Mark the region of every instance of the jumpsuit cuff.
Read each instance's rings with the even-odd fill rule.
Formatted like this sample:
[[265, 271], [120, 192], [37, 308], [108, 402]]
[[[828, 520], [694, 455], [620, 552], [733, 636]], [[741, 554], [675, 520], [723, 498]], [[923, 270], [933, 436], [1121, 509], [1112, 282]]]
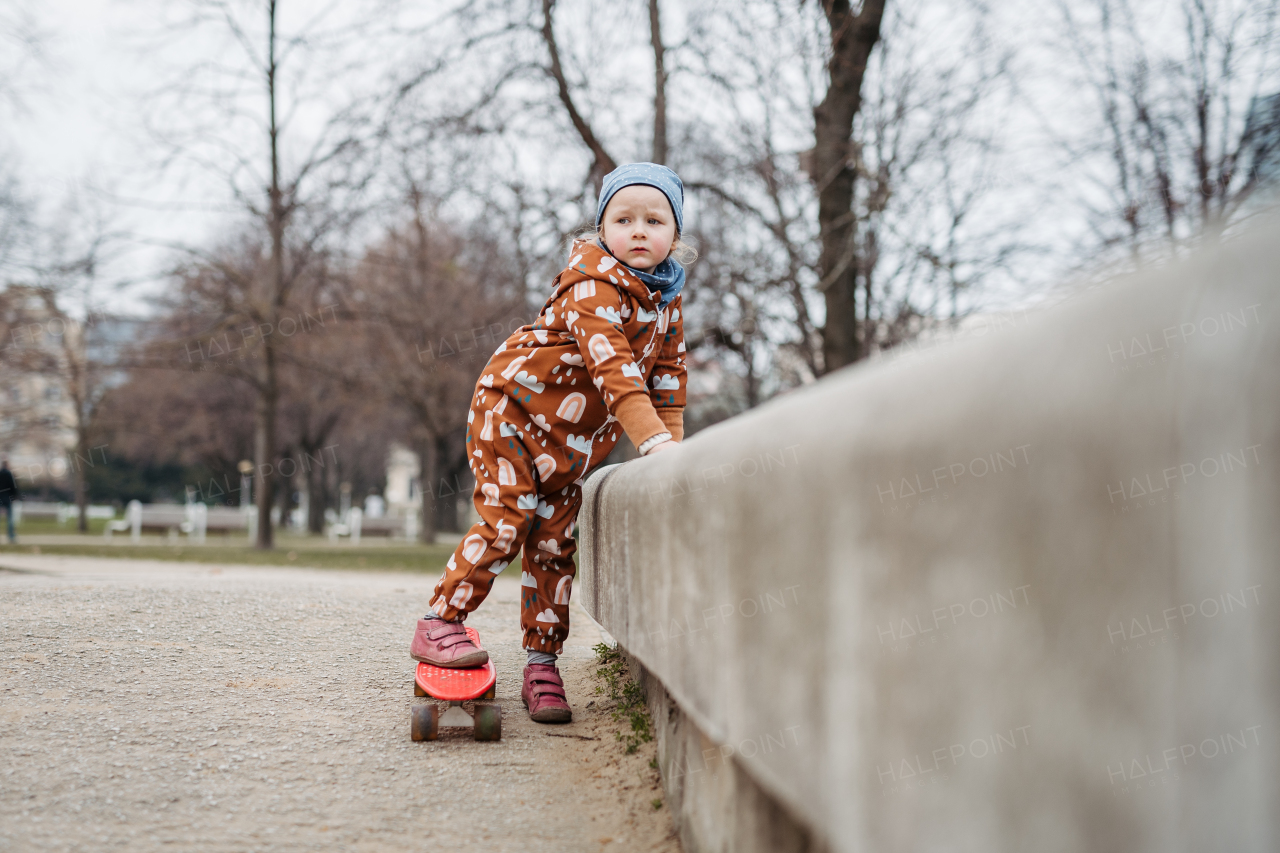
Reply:
[[647, 455], [650, 450], [658, 445], [672, 440], [672, 435], [668, 432], [663, 432], [648, 439], [640, 445], [637, 449], [641, 456]]
[[683, 407], [657, 408], [656, 412], [675, 442], [682, 442], [684, 432], [683, 423]]
[[639, 391], [623, 397], [616, 402], [613, 414], [637, 449], [643, 442], [656, 435], [669, 431], [655, 410], [647, 394]]

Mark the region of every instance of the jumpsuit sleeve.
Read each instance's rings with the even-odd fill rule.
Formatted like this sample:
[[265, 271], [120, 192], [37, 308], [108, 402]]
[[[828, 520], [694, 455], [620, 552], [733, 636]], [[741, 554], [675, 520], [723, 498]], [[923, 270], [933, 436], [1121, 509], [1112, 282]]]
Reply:
[[658, 356], [649, 379], [651, 401], [664, 424], [677, 442], [683, 439], [683, 413], [686, 401], [687, 366], [685, 362], [686, 350], [683, 329], [682, 296], [678, 295], [666, 309], [669, 318]]
[[585, 279], [567, 291], [560, 309], [578, 344], [586, 369], [609, 412], [622, 426], [627, 435], [637, 447], [650, 437], [669, 431], [653, 406], [629, 341], [622, 329], [622, 296], [616, 286], [594, 279]]

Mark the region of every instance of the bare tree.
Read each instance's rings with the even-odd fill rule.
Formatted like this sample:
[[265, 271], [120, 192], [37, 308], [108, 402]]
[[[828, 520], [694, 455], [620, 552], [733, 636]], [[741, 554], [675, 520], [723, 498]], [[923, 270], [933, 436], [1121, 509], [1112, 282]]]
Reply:
[[661, 32], [659, 0], [648, 0], [650, 35], [651, 44], [654, 56], [655, 71], [654, 76], [655, 83], [653, 137], [652, 162], [666, 164], [668, 142], [667, 125], [665, 49]]
[[[211, 504], [238, 504], [241, 497], [238, 463], [253, 454], [253, 413], [243, 405], [243, 383], [220, 371], [187, 372], [168, 369], [159, 370], [131, 365], [123, 382], [108, 389], [99, 408], [95, 431], [109, 447], [111, 456], [139, 469], [181, 468], [192, 474], [183, 483], [186, 498]], [[158, 329], [154, 355], [159, 360], [169, 358], [172, 349]], [[153, 326], [165, 327], [171, 318], [161, 317], [153, 321]], [[132, 353], [139, 363], [146, 363], [142, 352]]]
[[[255, 412], [243, 403], [243, 386], [256, 372], [262, 336], [280, 337], [278, 433], [276, 456], [259, 462], [261, 478], [274, 483], [274, 501], [283, 513], [292, 508], [290, 481], [298, 482], [308, 497], [308, 529], [321, 533], [335, 469], [342, 461], [331, 439], [344, 417], [361, 414], [366, 397], [357, 386], [361, 369], [345, 355], [354, 349], [355, 331], [337, 293], [347, 285], [323, 260], [314, 261], [294, 285], [289, 311], [271, 331], [249, 325], [228, 329], [226, 307], [240, 297], [226, 293], [256, 278], [266, 264], [266, 252], [250, 237], [215, 250], [182, 270], [141, 344], [124, 354], [130, 379], [108, 395], [105, 429], [111, 433], [122, 454], [139, 463], [201, 465], [211, 473], [207, 481], [188, 484], [196, 499], [208, 502], [238, 501], [240, 461], [254, 456]], [[143, 420], [129, 414], [138, 410], [151, 413]]]
[[365, 387], [375, 389], [382, 400], [406, 413], [410, 429], [409, 442], [419, 457], [423, 505], [420, 538], [432, 542], [443, 508], [452, 505], [458, 489], [448, 484], [468, 470], [464, 437], [470, 400], [478, 376], [490, 353], [510, 332], [531, 320], [518, 274], [490, 249], [492, 241], [484, 231], [471, 240], [442, 222], [432, 210], [432, 201], [412, 178], [406, 177], [411, 219], [369, 249], [354, 277], [360, 301], [351, 306], [361, 321], [362, 345], [359, 358], [367, 370]]
[[913, 14], [896, 7], [885, 16], [887, 38], [874, 55], [854, 133], [855, 211], [858, 221], [855, 253], [860, 289], [860, 344], [865, 355], [889, 349], [941, 324], [954, 327], [974, 303], [970, 292], [1007, 274], [1013, 263], [1036, 252], [1008, 199], [999, 197], [1000, 183], [1014, 174], [1008, 162], [1004, 115], [1012, 98], [1011, 53], [991, 41], [980, 13], [947, 34], [965, 46], [963, 52], [947, 53], [928, 36]]
[[378, 422], [378, 414], [371, 412], [362, 366], [354, 363], [348, 358], [335, 358], [335, 354], [356, 352], [360, 338], [348, 311], [339, 314], [336, 298], [319, 317], [325, 325], [316, 325], [298, 335], [290, 347], [280, 373], [281, 387], [280, 420], [282, 444], [294, 448], [292, 470], [280, 470], [281, 481], [296, 477], [306, 494], [306, 528], [313, 534], [322, 533], [333, 484], [331, 474], [347, 455], [346, 448], [334, 446], [333, 438], [347, 419], [367, 424]]
[[701, 359], [726, 358], [725, 368], [740, 373], [743, 379], [740, 407], [749, 407], [782, 388], [808, 381], [821, 373], [820, 295], [815, 299], [818, 233], [814, 223], [814, 189], [799, 166], [812, 157], [796, 154], [812, 140], [812, 88], [796, 82], [818, 77], [825, 63], [813, 10], [781, 2], [757, 4], [741, 18], [711, 7], [690, 20], [690, 33], [682, 46], [687, 93], [710, 113], [700, 120], [681, 124], [687, 188], [700, 199], [690, 235], [700, 247], [700, 259], [690, 272], [691, 286], [686, 299], [686, 326], [691, 348]]
[[[93, 440], [99, 405], [107, 388], [106, 378], [112, 369], [100, 347], [94, 347], [94, 326], [105, 318], [80, 316], [68, 308], [74, 297], [63, 282], [14, 287], [6, 292], [10, 332], [3, 373], [8, 373], [2, 443], [44, 435], [55, 444], [48, 451], [67, 454], [68, 469], [73, 476], [73, 495], [78, 508], [80, 532], [87, 531], [87, 497], [84, 465], [96, 465]], [[38, 387], [45, 390], [44, 401], [33, 400], [21, 392], [25, 379], [39, 377]], [[62, 436], [71, 434], [70, 447], [62, 446]], [[66, 276], [85, 272], [62, 270]]]
[[1144, 0], [1092, 0], [1085, 4], [1059, 2], [1056, 6], [1061, 43], [1074, 64], [1072, 82], [1090, 98], [1095, 121], [1054, 128], [1074, 172], [1089, 179], [1077, 197], [1087, 212], [1093, 249], [1085, 248], [1085, 258], [1120, 246], [1134, 259], [1155, 245], [1172, 248], [1218, 232], [1242, 213], [1257, 184], [1244, 161], [1257, 129], [1245, 127], [1246, 110], [1252, 99], [1280, 91], [1280, 74], [1276, 0], [1211, 3], [1183, 0], [1175, 5]]
[[118, 374], [118, 349], [110, 338], [110, 319], [102, 309], [110, 296], [98, 274], [121, 236], [110, 229], [108, 214], [75, 195], [60, 209], [56, 226], [40, 233], [39, 265], [27, 270], [30, 283], [17, 291], [25, 296], [15, 300], [12, 310], [28, 334], [12, 348], [19, 372], [41, 377], [44, 388], [54, 392], [57, 428], [71, 435], [71, 446], [59, 449], [68, 452], [80, 532], [87, 531], [86, 465], [95, 464], [92, 449], [98, 409], [109, 384]]
[[855, 174], [851, 137], [853, 122], [862, 104], [861, 89], [871, 51], [879, 39], [885, 0], [864, 0], [856, 13], [848, 0], [823, 0], [822, 6], [830, 29], [829, 85], [822, 101], [814, 108], [815, 134], [812, 174], [818, 194], [818, 221], [822, 244], [819, 290], [824, 294], [826, 314], [823, 330], [823, 372], [831, 371], [855, 362], [864, 354], [860, 340], [857, 307], [856, 220], [852, 209]]
[[[688, 133], [683, 156], [692, 167], [687, 185], [700, 199], [693, 233], [702, 248], [686, 310], [692, 349], [704, 358], [717, 349], [741, 380], [740, 400], [745, 406], [824, 373], [822, 242], [814, 189], [813, 104], [829, 93], [829, 25], [824, 12], [778, 3], [753, 5], [740, 22], [712, 9], [695, 21], [685, 47], [685, 74], [708, 93], [700, 134]], [[846, 254], [852, 277], [855, 333], [860, 358], [897, 345], [939, 324], [952, 323], [974, 307], [985, 283], [996, 281], [1031, 250], [1014, 215], [1002, 210], [999, 185], [1007, 171], [1001, 121], [1011, 92], [1007, 53], [985, 35], [981, 10], [947, 8], [952, 23], [944, 36], [918, 23], [939, 9], [892, 5], [884, 10], [880, 40], [870, 55], [845, 151], [850, 179]]]
[[[872, 7], [799, 5], [778, 0], [703, 5], [690, 12], [678, 43], [664, 41], [659, 3], [609, 8], [563, 0], [508, 4], [475, 0], [450, 25], [461, 33], [413, 68], [395, 95], [397, 116], [388, 125], [397, 149], [431, 165], [418, 185], [437, 183], [436, 199], [450, 201], [454, 215], [502, 231], [492, 251], [509, 252], [530, 305], [562, 259], [562, 237], [590, 214], [598, 182], [622, 152], [673, 161], [699, 204], [688, 234], [703, 250], [685, 299], [691, 347], [735, 374], [744, 407], [828, 370], [823, 348], [840, 334], [853, 335], [857, 358], [897, 344], [940, 320], [953, 321], [969, 308], [965, 299], [1020, 248], [999, 234], [1008, 222], [991, 217], [992, 166], [999, 151], [985, 125], [968, 126], [991, 107], [989, 77], [961, 73], [920, 49], [921, 72], [899, 63], [873, 67], [875, 116], [862, 119], [867, 104], [860, 81], [858, 110], [848, 98], [851, 69], [864, 77], [882, 29], [878, 19], [870, 38]], [[840, 277], [852, 310], [848, 323], [831, 319], [825, 262], [820, 197], [831, 181], [847, 183]], [[830, 137], [831, 117], [842, 111], [849, 118], [837, 174], [824, 179], [815, 166], [815, 103]], [[641, 117], [617, 108], [635, 97], [635, 60], [644, 51], [654, 68], [653, 114]], [[582, 156], [589, 178], [579, 184], [537, 164]], [[467, 91], [423, 82], [444, 79], [458, 63], [470, 71]], [[893, 22], [905, 58], [922, 35]], [[428, 181], [432, 174], [466, 174], [463, 181]], [[613, 60], [628, 50], [628, 63]]]
[[34, 11], [36, 3], [19, 1], [6, 4], [0, 11], [0, 72], [0, 103], [14, 110], [24, 110], [30, 89], [38, 85], [31, 77], [39, 78], [38, 72], [46, 66], [45, 47], [49, 35], [41, 28]]
[[[254, 391], [257, 527], [259, 548], [272, 548], [271, 508], [274, 500], [274, 481], [266, 474], [278, 450], [277, 411], [281, 393], [279, 372], [285, 338], [273, 332], [293, 310], [294, 291], [302, 275], [323, 251], [327, 239], [348, 225], [359, 212], [358, 195], [368, 178], [360, 168], [363, 148], [353, 108], [332, 104], [332, 93], [325, 84], [309, 94], [305, 85], [313, 63], [331, 64], [337, 72], [351, 70], [338, 48], [356, 29], [327, 21], [334, 9], [294, 11], [306, 19], [290, 32], [282, 28], [283, 0], [255, 0], [251, 3], [234, 3], [229, 0], [188, 0], [189, 14], [169, 34], [220, 36], [230, 50], [190, 68], [155, 95], [162, 119], [155, 131], [175, 160], [185, 160], [224, 178], [241, 211], [261, 228], [262, 263], [238, 268], [189, 247], [183, 248], [220, 270], [219, 314], [203, 334], [209, 336], [255, 327], [262, 331], [250, 344], [256, 352], [253, 361], [237, 373]], [[306, 137], [294, 129], [307, 109], [320, 129]], [[191, 125], [176, 125], [174, 115], [196, 116]]]
[[59, 302], [57, 290], [43, 286], [39, 291], [47, 315], [46, 328], [52, 328], [55, 324], [62, 333], [50, 336], [57, 346], [44, 371], [63, 388], [70, 406], [71, 423], [74, 439], [70, 469], [73, 475], [74, 498], [78, 512], [78, 531], [87, 532], [87, 501], [85, 465], [93, 464], [93, 432], [100, 403], [107, 388], [104, 376], [112, 366], [101, 361], [91, 342], [93, 319], [84, 324], [71, 316]]
[[[606, 150], [588, 122], [580, 112], [574, 100], [562, 63], [554, 29], [554, 13], [555, 0], [542, 0], [542, 24], [541, 33], [547, 49], [549, 59], [548, 72], [556, 84], [558, 97], [575, 129], [593, 156], [589, 179], [598, 195], [605, 175], [616, 168], [616, 161]], [[656, 18], [656, 11], [650, 14]]]
[[[44, 435], [50, 425], [56, 429], [60, 424], [46, 424], [41, 422], [43, 414], [40, 406], [31, 393], [31, 377], [40, 372], [44, 362], [52, 356], [41, 351], [50, 345], [44, 335], [42, 301], [33, 287], [9, 283], [0, 290], [0, 372], [0, 448], [10, 453], [19, 443], [49, 445]], [[59, 452], [64, 448], [46, 447], [41, 449]]]
[[16, 172], [8, 172], [7, 164], [0, 164], [0, 284], [27, 277], [34, 268], [36, 261], [31, 251], [34, 239], [34, 225], [31, 199], [26, 195]]
[[20, 178], [20, 167], [17, 156], [2, 148], [8, 148], [7, 131], [13, 127], [12, 118], [25, 111], [27, 98], [40, 85], [31, 78], [48, 69], [43, 47], [48, 36], [39, 28], [32, 10], [33, 3], [14, 3], [0, 9], [0, 286], [25, 275], [34, 268], [36, 261], [30, 252], [34, 239], [33, 199], [25, 191]]

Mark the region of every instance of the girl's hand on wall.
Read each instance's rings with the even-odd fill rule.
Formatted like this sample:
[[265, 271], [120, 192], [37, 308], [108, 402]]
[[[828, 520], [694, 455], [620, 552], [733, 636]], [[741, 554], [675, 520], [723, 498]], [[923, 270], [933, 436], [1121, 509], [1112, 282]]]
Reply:
[[644, 455], [648, 456], [663, 451], [673, 449], [679, 444], [673, 440], [667, 440], [656, 445], [648, 450], [648, 452]]

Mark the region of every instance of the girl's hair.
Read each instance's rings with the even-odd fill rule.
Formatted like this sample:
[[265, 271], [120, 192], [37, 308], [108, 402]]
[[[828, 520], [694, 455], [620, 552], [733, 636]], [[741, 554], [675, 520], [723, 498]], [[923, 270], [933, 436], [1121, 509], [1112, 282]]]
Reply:
[[[697, 260], [698, 254], [697, 248], [684, 240], [678, 232], [668, 255], [684, 266], [688, 266]], [[603, 244], [603, 222], [599, 228], [590, 225], [586, 225], [570, 234], [569, 241], [569, 248], [571, 252], [573, 244], [579, 241], [591, 241], [599, 238]]]
[[698, 251], [695, 246], [690, 243], [685, 242], [678, 233], [676, 239], [673, 244], [670, 252], [670, 256], [683, 266], [688, 266], [698, 259]]

